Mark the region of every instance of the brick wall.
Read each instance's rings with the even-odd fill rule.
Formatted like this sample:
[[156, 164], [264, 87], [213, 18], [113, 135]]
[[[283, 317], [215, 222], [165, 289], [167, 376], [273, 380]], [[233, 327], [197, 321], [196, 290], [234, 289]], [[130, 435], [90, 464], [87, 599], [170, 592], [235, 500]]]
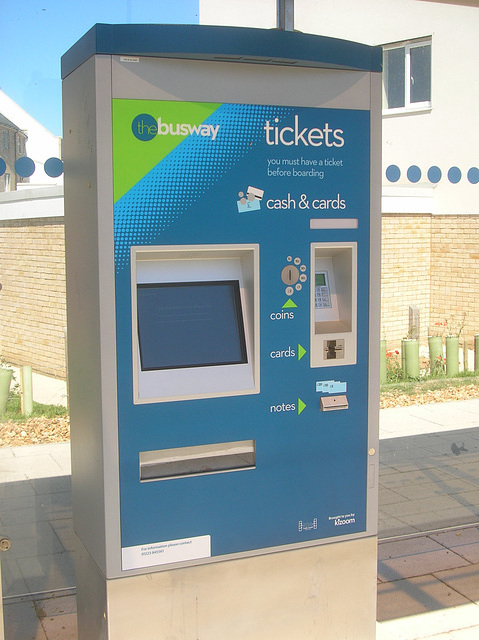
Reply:
[[[422, 345], [427, 343], [428, 327], [445, 320], [458, 319], [466, 312], [466, 323], [463, 334], [472, 346], [473, 335], [479, 331], [479, 216], [446, 216], [385, 214], [382, 218], [381, 332], [390, 348], [396, 348], [407, 334], [409, 321], [409, 305], [417, 305], [420, 311], [420, 336]], [[0, 354], [15, 364], [31, 364], [36, 371], [61, 378], [65, 378], [65, 329], [66, 325], [65, 296], [64, 237], [63, 217], [0, 222], [0, 282], [3, 286], [0, 296]]]
[[431, 237], [434, 221], [430, 215], [408, 215], [386, 214], [382, 216], [381, 321], [381, 337], [386, 339], [389, 348], [397, 347], [402, 339], [408, 336], [409, 324], [409, 305], [419, 306], [420, 318], [420, 341], [427, 341], [427, 328], [430, 321], [430, 309]]
[[431, 277], [431, 323], [446, 321], [457, 326], [465, 316], [465, 322], [462, 334], [472, 348], [473, 336], [479, 332], [479, 215], [458, 216], [454, 215], [434, 217], [434, 232], [431, 239], [431, 256], [432, 260]]
[[11, 220], [0, 222], [0, 282], [2, 286], [0, 293], [0, 354], [7, 360], [17, 365], [31, 365], [35, 371], [61, 378], [66, 378], [65, 351], [66, 307], [65, 294], [64, 227], [63, 218], [40, 218], [36, 219]]
[[409, 305], [419, 306], [421, 327], [420, 336], [421, 344], [426, 345], [429, 328], [446, 335], [446, 327], [437, 324], [446, 322], [452, 327], [461, 325], [465, 314], [465, 322], [461, 335], [472, 349], [474, 335], [479, 332], [479, 215], [382, 215], [381, 331], [390, 349], [399, 346], [401, 340], [408, 333]]

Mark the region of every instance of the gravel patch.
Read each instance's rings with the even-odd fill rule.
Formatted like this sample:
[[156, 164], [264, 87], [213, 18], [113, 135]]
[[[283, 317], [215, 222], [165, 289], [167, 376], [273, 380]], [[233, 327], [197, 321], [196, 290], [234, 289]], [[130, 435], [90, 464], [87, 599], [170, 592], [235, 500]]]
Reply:
[[[13, 447], [25, 445], [67, 442], [70, 438], [70, 421], [68, 415], [51, 418], [37, 417], [28, 419], [24, 422], [8, 422], [0, 423], [0, 447]], [[381, 409], [470, 399], [479, 397], [479, 386], [472, 384], [468, 385], [447, 388], [439, 390], [425, 390], [416, 394], [405, 394], [395, 391], [381, 392], [380, 405]]]
[[462, 386], [452, 387], [436, 390], [425, 390], [416, 394], [402, 394], [396, 391], [382, 392], [380, 399], [380, 408], [382, 409], [443, 402], [465, 400], [479, 397], [479, 386], [471, 384]]
[[12, 422], [0, 423], [0, 447], [13, 447], [25, 445], [53, 443], [70, 441], [70, 424], [69, 415], [52, 418], [38, 417], [28, 419], [24, 422]]

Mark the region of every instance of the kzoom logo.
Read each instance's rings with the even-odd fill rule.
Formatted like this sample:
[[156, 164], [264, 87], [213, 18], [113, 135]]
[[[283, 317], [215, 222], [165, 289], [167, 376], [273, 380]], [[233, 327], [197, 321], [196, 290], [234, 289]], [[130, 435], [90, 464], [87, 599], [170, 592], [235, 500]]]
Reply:
[[220, 125], [202, 124], [196, 125], [189, 123], [172, 123], [162, 122], [161, 117], [157, 120], [148, 114], [140, 114], [133, 119], [131, 127], [133, 135], [139, 140], [144, 141], [149, 141], [153, 139], [158, 135], [168, 135], [179, 136], [196, 135], [210, 138], [215, 141], [219, 131]]

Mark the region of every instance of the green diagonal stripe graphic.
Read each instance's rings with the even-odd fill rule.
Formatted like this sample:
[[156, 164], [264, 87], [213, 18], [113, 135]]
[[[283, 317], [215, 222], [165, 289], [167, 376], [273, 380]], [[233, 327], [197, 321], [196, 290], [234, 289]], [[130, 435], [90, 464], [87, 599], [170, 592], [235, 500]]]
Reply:
[[188, 124], [193, 127], [201, 124], [221, 105], [217, 103], [204, 103], [140, 100], [112, 99], [112, 106], [114, 203], [118, 200], [138, 182], [188, 136], [180, 135], [154, 135], [150, 140], [139, 140], [132, 132], [132, 122], [141, 114], [148, 114], [156, 123], [160, 118], [160, 123], [171, 125], [175, 131], [176, 125]]

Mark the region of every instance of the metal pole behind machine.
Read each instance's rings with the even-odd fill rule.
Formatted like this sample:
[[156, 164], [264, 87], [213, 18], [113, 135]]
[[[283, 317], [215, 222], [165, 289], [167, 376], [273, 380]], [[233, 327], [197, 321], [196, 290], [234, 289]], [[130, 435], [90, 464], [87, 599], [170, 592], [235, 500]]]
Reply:
[[277, 0], [277, 28], [281, 30], [290, 31], [294, 31], [294, 0]]

